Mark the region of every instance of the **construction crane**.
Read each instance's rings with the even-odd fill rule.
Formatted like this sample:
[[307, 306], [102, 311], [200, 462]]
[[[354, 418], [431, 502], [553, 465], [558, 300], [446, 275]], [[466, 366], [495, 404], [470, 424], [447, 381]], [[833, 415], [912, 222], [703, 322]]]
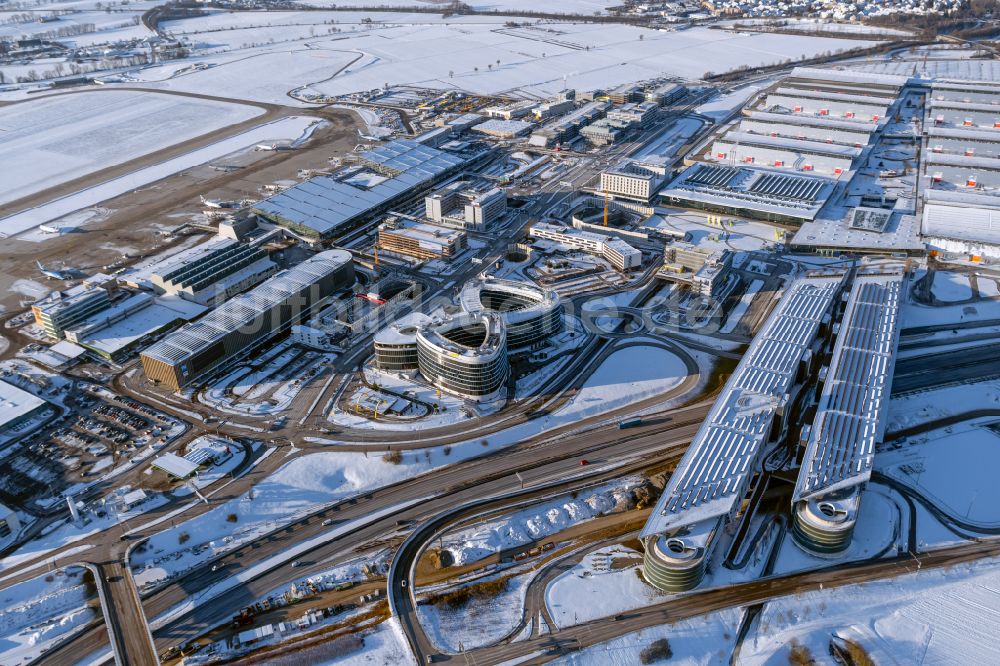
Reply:
[[603, 222], [603, 226], [606, 227], [608, 226], [609, 199], [609, 192], [606, 188], [604, 191], [605, 198], [604, 199]]

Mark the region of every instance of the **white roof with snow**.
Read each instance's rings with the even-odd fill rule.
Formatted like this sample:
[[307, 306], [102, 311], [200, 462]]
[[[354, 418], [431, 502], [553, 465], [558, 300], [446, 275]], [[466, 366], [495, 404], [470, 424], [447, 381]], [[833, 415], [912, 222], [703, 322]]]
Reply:
[[171, 453], [165, 453], [154, 459], [150, 465], [161, 470], [172, 476], [183, 479], [188, 478], [197, 471], [199, 465], [191, 461]]
[[5, 381], [0, 381], [0, 428], [26, 415], [45, 404], [44, 400], [24, 390]]

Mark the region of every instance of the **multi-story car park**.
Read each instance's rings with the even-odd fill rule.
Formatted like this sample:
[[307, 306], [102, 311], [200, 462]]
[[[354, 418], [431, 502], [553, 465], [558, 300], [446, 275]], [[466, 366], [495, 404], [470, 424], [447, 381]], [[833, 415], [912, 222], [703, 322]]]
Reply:
[[509, 374], [506, 331], [502, 317], [497, 313], [484, 311], [476, 314], [463, 314], [425, 324], [418, 328], [416, 338], [419, 370], [422, 376], [433, 385], [443, 390], [466, 399], [487, 401], [502, 397]]
[[461, 253], [466, 248], [466, 234], [461, 231], [393, 216], [380, 225], [378, 229], [378, 248], [420, 260], [449, 259]]
[[198, 321], [179, 329], [144, 351], [141, 356], [144, 371], [149, 378], [177, 391], [208, 371], [248, 351], [317, 311], [337, 291], [353, 284], [355, 279], [351, 253], [344, 250], [329, 250], [314, 255], [292, 268], [276, 275], [247, 293], [232, 298]]
[[927, 103], [926, 108], [928, 121], [925, 126], [973, 127], [993, 129], [1000, 128], [1000, 106], [989, 103], [974, 103], [932, 99]]
[[722, 166], [701, 163], [691, 166], [660, 191], [659, 196], [668, 204], [713, 211], [726, 214], [791, 224], [800, 224], [814, 219], [834, 189], [835, 181], [818, 176], [783, 173], [777, 170], [746, 166]]
[[972, 157], [1000, 158], [1000, 132], [993, 130], [984, 130], [964, 128], [952, 128], [932, 126], [927, 129], [927, 149], [931, 153], [962, 155]]
[[662, 494], [639, 536], [645, 545], [644, 576], [652, 585], [674, 592], [695, 587], [703, 577], [708, 560], [725, 525], [736, 517], [752, 480], [770, 450], [769, 443], [783, 441], [798, 417], [806, 381], [815, 371], [817, 353], [831, 330], [832, 312], [844, 279], [843, 273], [803, 276], [790, 285], [768, 318], [725, 385]]
[[904, 296], [902, 271], [858, 275], [852, 285], [834, 346], [828, 371], [822, 379], [822, 387], [815, 417], [811, 425], [802, 430], [806, 445], [792, 501], [793, 537], [806, 550], [825, 554], [843, 551], [849, 545], [858, 514], [862, 491], [870, 477], [875, 449], [884, 435], [898, 336], [899, 309]]
[[114, 279], [104, 274], [97, 274], [68, 289], [53, 292], [48, 296], [32, 304], [32, 311], [36, 324], [40, 327], [52, 338], [61, 339], [65, 331], [85, 321], [93, 315], [112, 306], [110, 292], [114, 286]]
[[640, 251], [629, 245], [623, 240], [606, 235], [559, 226], [546, 223], [535, 223], [529, 230], [529, 236], [550, 240], [570, 248], [576, 249], [605, 258], [616, 268], [622, 271], [640, 267], [642, 263], [642, 255]]
[[227, 299], [258, 284], [276, 272], [278, 267], [268, 257], [267, 252], [256, 246], [240, 243], [230, 239], [219, 238], [173, 256], [149, 270], [149, 282], [156, 292], [170, 294], [175, 294], [187, 300], [204, 305]]
[[542, 342], [562, 330], [563, 323], [561, 302], [557, 293], [551, 290], [545, 290], [528, 283], [491, 278], [473, 279], [465, 285], [459, 298], [464, 311], [473, 314], [485, 311], [499, 314], [505, 324], [508, 348], [513, 349], [531, 346]]
[[863, 149], [857, 147], [813, 141], [751, 134], [740, 132], [730, 132], [713, 144], [711, 156], [714, 160], [734, 164], [760, 164], [773, 167], [838, 176], [850, 170], [855, 159], [860, 156]]
[[878, 128], [878, 124], [851, 120], [843, 120], [822, 116], [807, 116], [789, 113], [777, 113], [762, 111], [750, 111], [739, 125], [739, 132], [839, 144], [860, 147], [867, 145]]

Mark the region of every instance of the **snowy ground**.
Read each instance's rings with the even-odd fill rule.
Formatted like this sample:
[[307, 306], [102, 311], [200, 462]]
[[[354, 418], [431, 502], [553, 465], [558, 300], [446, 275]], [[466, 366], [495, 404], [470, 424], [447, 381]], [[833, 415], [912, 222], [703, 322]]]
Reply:
[[902, 308], [902, 313], [901, 325], [903, 329], [915, 327], [942, 324], [967, 323], [1000, 318], [1000, 301], [992, 300], [982, 300], [962, 305], [950, 305], [939, 307], [928, 307], [908, 301]]
[[642, 650], [658, 639], [667, 639], [673, 654], [671, 660], [662, 663], [677, 664], [697, 664], [717, 666], [727, 665], [734, 648], [737, 633], [742, 617], [742, 609], [728, 609], [704, 616], [658, 626], [631, 633], [610, 641], [591, 646], [552, 661], [555, 666], [633, 666], [639, 663]]
[[627, 491], [642, 482], [642, 478], [631, 477], [612, 482], [581, 492], [574, 498], [567, 496], [553, 499], [541, 505], [536, 505], [490, 521], [445, 534], [442, 539], [445, 549], [451, 552], [456, 565], [469, 564], [504, 550], [514, 548], [546, 537], [595, 517], [631, 508], [631, 500]]
[[[442, 17], [434, 14], [315, 12], [241, 12], [235, 15], [220, 13], [165, 23], [166, 30], [192, 44], [195, 57], [213, 67], [171, 78], [178, 67], [176, 62], [138, 72], [141, 79], [169, 89], [208, 93], [239, 80], [234, 98], [287, 103], [286, 92], [297, 88], [303, 99], [372, 90], [387, 84], [460, 89], [483, 94], [508, 93], [547, 97], [567, 86], [580, 89], [606, 88], [628, 82], [667, 76], [698, 80], [710, 71], [721, 72], [743, 65], [773, 64], [789, 58], [864, 46], [867, 42], [786, 35], [739, 34], [697, 27], [682, 31], [655, 30], [611, 24], [538, 23], [526, 18], [521, 27], [505, 27], [506, 17]], [[252, 73], [253, 85], [246, 87], [246, 73]]]
[[935, 272], [931, 291], [935, 298], [944, 302], [950, 302], [963, 301], [971, 298], [973, 294], [970, 285], [968, 275], [961, 273], [939, 271]]
[[[554, 580], [546, 591], [546, 605], [558, 628], [570, 626], [593, 619], [610, 616], [624, 611], [651, 605], [667, 599], [668, 595], [647, 584], [640, 575], [641, 554], [625, 546], [614, 545], [589, 553], [575, 566]], [[601, 599], [600, 605], [592, 603], [594, 599]], [[613, 564], [617, 560], [621, 561], [617, 567]]]
[[986, 425], [997, 419], [980, 419], [910, 437], [899, 449], [881, 452], [876, 457], [876, 463], [887, 475], [920, 492], [947, 513], [969, 522], [988, 525], [1000, 525], [1000, 485], [995, 483], [995, 471], [1000, 460], [1000, 436]]
[[416, 666], [416, 662], [403, 636], [397, 620], [391, 618], [362, 635], [364, 642], [364, 649], [362, 653], [353, 653], [330, 660], [325, 660], [316, 666]]
[[787, 663], [789, 647], [793, 639], [807, 648], [815, 659], [826, 660], [831, 636], [849, 637], [862, 645], [876, 664], [1000, 664], [1000, 647], [996, 640], [1000, 627], [1000, 561], [994, 559], [943, 569], [929, 570], [883, 581], [841, 587], [786, 597], [768, 603], [743, 644], [738, 663], [748, 666]]
[[[493, 644], [508, 635], [517, 625], [521, 618], [526, 590], [536, 572], [531, 570], [509, 578], [506, 589], [494, 597], [487, 599], [471, 599], [461, 608], [453, 608], [444, 602], [440, 604], [418, 604], [417, 613], [421, 624], [431, 641], [440, 649], [453, 653]], [[503, 573], [476, 580], [487, 581], [507, 573]]]
[[[46, 223], [55, 221], [65, 216], [137, 188], [167, 177], [185, 169], [204, 164], [233, 153], [248, 149], [258, 143], [297, 138], [307, 132], [318, 121], [314, 118], [293, 116], [265, 124], [248, 131], [154, 165], [108, 181], [11, 216], [0, 218], [0, 237], [11, 236]], [[42, 165], [47, 162], [43, 160], [36, 164]]]
[[887, 431], [891, 432], [918, 425], [953, 415], [984, 409], [993, 409], [1000, 410], [1000, 381], [987, 381], [948, 387], [932, 391], [927, 391], [894, 398], [890, 401], [887, 418]]
[[0, 145], [0, 203], [23, 197], [100, 169], [121, 163], [262, 114], [264, 110], [252, 106], [134, 91], [102, 91], [62, 96], [48, 97], [0, 108], [0, 125], [4, 130], [4, 140]]
[[86, 570], [80, 567], [69, 567], [51, 572], [5, 589], [0, 594], [3, 611], [0, 615], [0, 663], [11, 664], [37, 659], [44, 650], [82, 628], [95, 617], [95, 609], [88, 607], [88, 603], [97, 597], [93, 582], [87, 584], [83, 581]]
[[689, 235], [690, 242], [706, 250], [734, 250], [750, 251], [762, 249], [775, 243], [775, 228], [764, 223], [725, 217], [727, 224], [724, 228], [707, 224], [707, 215], [695, 213], [675, 213], [675, 209], [658, 208], [656, 215], [649, 218], [642, 226], [650, 228], [662, 228], [667, 230], [684, 232]]

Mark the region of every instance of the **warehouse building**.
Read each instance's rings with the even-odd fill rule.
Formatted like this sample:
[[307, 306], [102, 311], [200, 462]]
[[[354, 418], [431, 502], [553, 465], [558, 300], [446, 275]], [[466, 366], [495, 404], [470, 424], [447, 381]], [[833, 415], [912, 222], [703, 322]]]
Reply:
[[833, 192], [835, 185], [834, 180], [817, 176], [784, 173], [780, 171], [747, 166], [726, 166], [695, 163], [660, 191], [659, 196], [669, 205], [706, 210], [730, 215], [790, 224], [798, 224], [815, 219], [823, 205]]
[[932, 126], [927, 129], [927, 148], [930, 153], [962, 155], [972, 157], [1000, 158], [1000, 132], [993, 130], [981, 130], [973, 128], [955, 128]]
[[378, 248], [420, 260], [449, 259], [461, 253], [466, 247], [466, 234], [461, 231], [424, 223], [409, 219], [392, 216], [378, 227]]
[[640, 267], [642, 263], [642, 253], [622, 240], [611, 236], [544, 223], [535, 223], [529, 230], [529, 236], [549, 240], [570, 248], [579, 250], [602, 257], [610, 262], [617, 270], [624, 271]]
[[987, 129], [995, 129], [1000, 128], [1000, 105], [988, 103], [977, 103], [930, 99], [926, 105], [927, 119], [925, 126], [965, 127]]
[[925, 166], [925, 174], [930, 180], [930, 188], [943, 183], [957, 188], [986, 191], [996, 190], [1000, 185], [1000, 159], [996, 158], [937, 153], [926, 153], [924, 162]]
[[355, 279], [351, 253], [344, 250], [329, 250], [312, 256], [293, 268], [279, 273], [247, 293], [237, 296], [216, 308], [203, 318], [172, 333], [143, 352], [141, 358], [145, 373], [150, 379], [177, 390], [214, 368], [250, 350], [268, 339], [307, 318], [320, 307], [337, 291], [353, 284]]
[[31, 422], [40, 418], [47, 410], [51, 410], [47, 402], [31, 393], [5, 381], [0, 381], [0, 437], [5, 440], [17, 437], [30, 429]]
[[845, 89], [839, 84], [800, 86], [804, 85], [794, 81], [790, 83], [786, 80], [780, 87], [766, 96], [765, 107], [771, 109], [778, 107], [796, 113], [878, 122], [886, 119], [890, 108], [894, 104], [898, 91], [875, 93], [863, 92], [853, 89]]
[[443, 390], [466, 399], [478, 401], [491, 401], [506, 395], [506, 384], [509, 374], [505, 324], [498, 313], [483, 312], [476, 314], [463, 314], [419, 326], [416, 335], [419, 373], [433, 385]]
[[724, 528], [736, 517], [772, 443], [782, 441], [797, 418], [807, 378], [815, 374], [817, 353], [830, 332], [834, 307], [844, 279], [841, 272], [800, 277], [787, 288], [726, 383], [660, 497], [639, 536], [645, 547], [643, 574], [648, 583], [670, 592], [689, 590], [700, 583], [710, 556]]
[[478, 191], [470, 187], [468, 182], [458, 181], [446, 186], [425, 197], [425, 216], [436, 224], [463, 229], [468, 228], [483, 231], [501, 219], [507, 213], [507, 196], [503, 189], [496, 187], [483, 191]]
[[941, 251], [1000, 258], [1000, 197], [971, 191], [960, 192], [928, 188], [924, 192], [924, 203], [921, 221], [921, 232], [928, 247]]
[[871, 475], [875, 449], [883, 442], [899, 331], [899, 311], [904, 292], [902, 271], [874, 274], [862, 274], [856, 277], [849, 293], [827, 372], [821, 375], [822, 385], [814, 421], [803, 433], [805, 448], [792, 500], [792, 534], [798, 544], [810, 553], [831, 554], [842, 552], [849, 546], [860, 508], [861, 494]]
[[277, 265], [269, 259], [267, 252], [258, 247], [228, 239], [219, 238], [175, 255], [149, 269], [149, 282], [157, 293], [174, 295], [202, 305], [223, 301], [258, 284], [277, 272]]
[[375, 215], [386, 213], [396, 204], [465, 168], [474, 158], [470, 159], [406, 139], [399, 139], [358, 155], [356, 159], [366, 170], [356, 167], [331, 176], [318, 176], [255, 204], [252, 210], [262, 217], [307, 237], [327, 239], [347, 231]]
[[803, 67], [795, 67], [788, 78], [782, 81], [781, 86], [819, 90], [827, 90], [887, 98], [895, 98], [910, 79], [904, 76], [866, 72], [856, 70]]
[[982, 81], [936, 80], [931, 84], [931, 91], [929, 99], [933, 100], [994, 105], [1000, 97], [1000, 84], [994, 82]]
[[739, 131], [745, 133], [840, 144], [859, 147], [867, 145], [878, 128], [877, 124], [850, 120], [841, 120], [823, 116], [807, 116], [784, 113], [776, 113], [761, 111], [752, 111], [740, 122]]
[[505, 120], [512, 120], [526, 116], [530, 114], [537, 103], [529, 100], [491, 106], [480, 110], [481, 114], [491, 118]]
[[473, 314], [484, 312], [497, 313], [502, 319], [506, 329], [508, 349], [517, 349], [542, 343], [563, 329], [562, 304], [556, 291], [542, 289], [532, 284], [489, 277], [471, 280], [464, 287], [460, 296], [461, 306], [466, 313]]
[[850, 170], [855, 159], [861, 155], [862, 149], [857, 147], [806, 140], [758, 135], [740, 132], [729, 132], [722, 138], [715, 141], [712, 148], [711, 157], [717, 161], [738, 164], [760, 164], [773, 167], [838, 176]]
[[84, 279], [80, 284], [61, 291], [55, 291], [46, 297], [35, 302], [31, 307], [35, 322], [49, 336], [56, 339], [62, 339], [66, 329], [74, 327], [98, 312], [111, 306], [111, 293], [115, 288], [114, 279], [108, 275], [97, 274]]
[[651, 200], [667, 176], [667, 169], [665, 165], [661, 164], [626, 161], [611, 169], [602, 172], [600, 176], [600, 191], [615, 197], [646, 204]]

